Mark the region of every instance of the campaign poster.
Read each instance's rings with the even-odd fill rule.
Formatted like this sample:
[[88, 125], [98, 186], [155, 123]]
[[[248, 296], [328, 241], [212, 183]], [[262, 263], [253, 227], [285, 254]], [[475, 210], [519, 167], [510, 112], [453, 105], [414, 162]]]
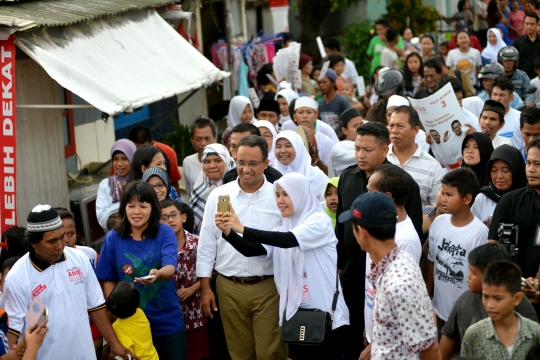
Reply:
[[417, 111], [426, 133], [431, 139], [431, 149], [437, 160], [445, 167], [451, 169], [455, 169], [461, 167], [462, 157], [462, 144], [468, 129], [464, 115], [450, 83], [449, 83], [429, 97], [422, 99], [418, 99], [408, 98], [411, 104]]

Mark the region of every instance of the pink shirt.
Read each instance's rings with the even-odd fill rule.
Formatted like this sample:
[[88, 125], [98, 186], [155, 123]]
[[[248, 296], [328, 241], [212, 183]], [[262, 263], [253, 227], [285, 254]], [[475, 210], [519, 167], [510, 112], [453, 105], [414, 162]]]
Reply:
[[[509, 20], [510, 26], [515, 27], [513, 28], [518, 28], [522, 27], [525, 15], [525, 13], [521, 10], [515, 13], [511, 11], [510, 13], [509, 11]], [[525, 29], [522, 29], [519, 34], [517, 34], [512, 30], [510, 30], [510, 34], [509, 35], [511, 39], [514, 39], [522, 35], [525, 35]]]

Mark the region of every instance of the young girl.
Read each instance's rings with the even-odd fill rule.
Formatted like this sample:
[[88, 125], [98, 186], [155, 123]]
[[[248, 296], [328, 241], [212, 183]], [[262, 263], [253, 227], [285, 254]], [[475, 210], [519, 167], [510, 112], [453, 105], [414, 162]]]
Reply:
[[294, 91], [289, 89], [281, 89], [276, 95], [275, 100], [279, 103], [281, 115], [280, 116], [279, 124], [282, 125], [287, 121], [291, 119], [289, 112], [289, 105], [292, 101], [300, 96]]
[[423, 36], [422, 36], [421, 40], [422, 54], [422, 59], [425, 63], [428, 60], [431, 55], [435, 53], [434, 51], [435, 43], [434, 39], [431, 35], [427, 34]]
[[327, 186], [325, 192], [326, 205], [325, 209], [325, 213], [329, 216], [332, 221], [332, 227], [335, 228], [336, 222], [336, 214], [338, 203], [338, 189], [339, 177], [333, 177], [328, 181]]
[[477, 82], [476, 76], [482, 64], [480, 52], [476, 48], [471, 48], [469, 34], [465, 31], [459, 31], [456, 36], [456, 41], [458, 48], [450, 50], [447, 58], [446, 65], [456, 70], [457, 69], [468, 75], [472, 84], [476, 84]]
[[228, 148], [230, 144], [230, 137], [232, 128], [237, 125], [241, 123], [250, 123], [254, 124], [257, 120], [255, 119], [252, 105], [250, 99], [244, 96], [239, 95], [232, 98], [230, 102], [229, 109], [227, 117], [227, 129], [223, 132], [222, 137], [222, 144]]
[[502, 40], [502, 36], [499, 30], [495, 28], [492, 28], [487, 31], [487, 35], [488, 41], [486, 48], [482, 51], [481, 55], [482, 59], [482, 64], [484, 65], [488, 63], [498, 63], [498, 54], [501, 49], [506, 46], [506, 43]]
[[200, 284], [196, 275], [196, 261], [197, 257], [198, 237], [184, 229], [184, 224], [187, 218], [182, 208], [182, 204], [173, 200], [168, 199], [160, 202], [162, 210], [161, 223], [171, 226], [176, 236], [178, 244], [177, 271], [174, 278], [178, 297], [181, 303], [183, 317], [186, 329], [187, 360], [200, 360], [209, 356], [207, 325], [207, 320], [202, 311], [201, 299]]
[[417, 53], [412, 52], [406, 58], [404, 66], [404, 82], [405, 94], [409, 96], [414, 97], [414, 96], [423, 77], [423, 62], [421, 56]]
[[[148, 183], [139, 180], [131, 183], [127, 186], [122, 197], [119, 211], [122, 221], [120, 226], [107, 234], [100, 253], [100, 258], [96, 268], [96, 276], [102, 282], [104, 296], [106, 300], [118, 281], [127, 281], [135, 284], [141, 296], [140, 306], [150, 322], [153, 343], [161, 359], [186, 360], [185, 328], [173, 279], [177, 263], [177, 239], [170, 226], [160, 224], [161, 210], [155, 191]], [[152, 274], [152, 278], [142, 278]]]

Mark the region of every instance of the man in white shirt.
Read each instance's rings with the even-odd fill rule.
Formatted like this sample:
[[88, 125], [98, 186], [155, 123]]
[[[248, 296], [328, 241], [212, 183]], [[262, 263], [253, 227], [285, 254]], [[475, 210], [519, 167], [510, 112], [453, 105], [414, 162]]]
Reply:
[[287, 345], [280, 340], [281, 330], [278, 325], [279, 319], [279, 297], [273, 277], [273, 266], [272, 259], [263, 260], [252, 257], [244, 257], [222, 238], [222, 233], [215, 224], [215, 216], [219, 195], [228, 195], [238, 217], [244, 225], [261, 230], [271, 230], [281, 224], [282, 219], [275, 203], [273, 187], [264, 177], [264, 171], [268, 166], [268, 148], [265, 140], [257, 136], [250, 135], [243, 138], [238, 145], [237, 154], [237, 163], [238, 179], [215, 189], [208, 197], [200, 231], [196, 267], [201, 286], [202, 307], [205, 314], [212, 319], [217, 309], [215, 297], [210, 286], [213, 270], [217, 271], [216, 289], [221, 309], [220, 313], [231, 360], [247, 359], [287, 359]]
[[11, 347], [15, 344], [20, 335], [24, 333], [26, 327], [25, 318], [34, 297], [39, 298], [48, 309], [48, 324], [49, 330], [38, 353], [38, 359], [86, 359], [96, 356], [88, 319], [88, 314], [93, 322], [117, 356], [134, 359], [139, 359], [121, 345], [112, 327], [107, 314], [106, 305], [100, 285], [88, 259], [82, 252], [64, 246], [66, 239], [66, 232], [57, 211], [46, 205], [38, 205], [28, 214], [25, 241], [30, 244], [30, 251], [26, 254], [12, 267], [5, 280], [3, 300], [4, 308], [9, 315], [8, 339]]
[[508, 78], [503, 76], [494, 80], [492, 93], [491, 96], [491, 100], [499, 101], [505, 108], [505, 113], [504, 118], [505, 122], [503, 127], [498, 131], [497, 135], [511, 139], [511, 145], [520, 150], [523, 148], [524, 144], [520, 128], [520, 118], [521, 112], [517, 111], [509, 106], [515, 96], [513, 95], [514, 87], [512, 81]]
[[216, 142], [217, 134], [217, 129], [213, 120], [202, 117], [196, 119], [190, 127], [190, 134], [192, 145], [197, 152], [184, 158], [183, 163], [183, 168], [186, 192], [189, 196], [197, 178], [202, 170], [202, 165], [201, 158], [204, 148], [208, 145]]
[[328, 175], [330, 178], [335, 177], [339, 177], [344, 170], [350, 166], [356, 165], [355, 151], [356, 129], [364, 123], [364, 121], [360, 113], [357, 109], [351, 108], [346, 110], [340, 115], [339, 120], [342, 132], [346, 136], [345, 140], [338, 143], [333, 146], [330, 155], [328, 163]]
[[415, 109], [409, 106], [399, 106], [393, 112], [388, 123], [391, 143], [387, 157], [388, 161], [393, 164], [401, 167], [411, 175], [417, 183], [419, 187], [423, 206], [431, 205], [435, 205], [437, 193], [440, 187], [443, 174], [443, 170], [440, 163], [425, 151], [415, 142], [415, 138], [418, 132], [420, 123], [419, 116]]
[[482, 132], [489, 136], [492, 141], [493, 147], [494, 149], [504, 144], [511, 145], [511, 140], [507, 138], [497, 135], [497, 133], [504, 125], [505, 108], [500, 102], [492, 100], [487, 100], [484, 105], [482, 112], [480, 115], [480, 125], [482, 128]]

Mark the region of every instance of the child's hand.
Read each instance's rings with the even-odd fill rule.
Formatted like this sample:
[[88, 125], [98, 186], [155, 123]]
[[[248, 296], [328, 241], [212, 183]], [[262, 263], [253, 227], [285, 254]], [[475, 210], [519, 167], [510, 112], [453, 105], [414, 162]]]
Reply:
[[39, 348], [42, 344], [48, 330], [47, 324], [49, 320], [45, 320], [41, 325], [26, 329], [24, 337], [26, 344], [26, 348]]
[[183, 288], [178, 290], [177, 292], [178, 298], [181, 300], [179, 301], [184, 301], [191, 297], [195, 292], [196, 291], [191, 288], [193, 287], [189, 287], [187, 288]]

